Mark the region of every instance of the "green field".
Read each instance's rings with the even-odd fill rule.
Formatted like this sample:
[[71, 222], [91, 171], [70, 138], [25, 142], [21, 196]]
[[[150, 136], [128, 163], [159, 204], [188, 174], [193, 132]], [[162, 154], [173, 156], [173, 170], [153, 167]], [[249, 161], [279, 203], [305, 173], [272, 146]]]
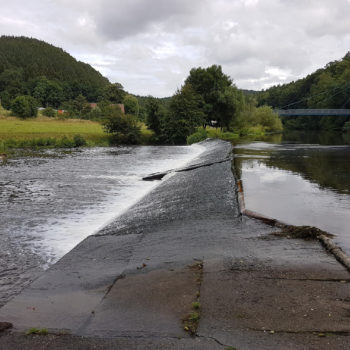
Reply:
[[69, 139], [73, 139], [75, 135], [79, 135], [85, 139], [88, 145], [108, 145], [108, 135], [103, 131], [103, 127], [99, 123], [85, 120], [73, 119], [60, 120], [44, 117], [40, 117], [33, 119], [23, 120], [13, 117], [8, 117], [0, 117], [0, 142], [7, 144], [9, 147], [24, 146], [31, 143], [35, 146], [35, 141], [40, 140], [44, 141], [50, 139], [60, 140], [64, 138]]
[[[59, 119], [49, 118], [42, 116], [35, 118], [24, 120], [2, 114], [0, 117], [0, 153], [9, 148], [36, 147], [70, 147], [75, 145], [71, 142], [78, 136], [85, 141], [87, 146], [109, 146], [109, 135], [105, 133], [103, 127], [100, 123], [88, 120], [74, 119]], [[141, 126], [141, 144], [148, 144], [153, 133], [143, 124]]]

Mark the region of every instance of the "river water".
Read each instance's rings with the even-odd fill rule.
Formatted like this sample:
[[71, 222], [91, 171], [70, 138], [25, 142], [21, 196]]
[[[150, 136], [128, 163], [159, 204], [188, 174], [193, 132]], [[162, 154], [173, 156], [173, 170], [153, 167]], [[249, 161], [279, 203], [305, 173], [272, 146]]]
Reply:
[[27, 153], [23, 151], [19, 151], [5, 163], [0, 164], [0, 306], [18, 292], [42, 271], [47, 268], [89, 235], [93, 234], [119, 215], [157, 185], [160, 181], [142, 181], [142, 177], [155, 172], [159, 172], [183, 166], [202, 152], [204, 148], [198, 145], [190, 146], [150, 146], [82, 149], [74, 151], [64, 150], [48, 150]]
[[291, 132], [286, 134], [266, 137], [259, 141], [242, 143], [235, 147], [235, 163], [237, 174], [242, 180], [244, 191], [245, 208], [293, 225], [311, 225], [336, 235], [335, 241], [350, 255], [350, 134], [324, 133], [313, 133]]

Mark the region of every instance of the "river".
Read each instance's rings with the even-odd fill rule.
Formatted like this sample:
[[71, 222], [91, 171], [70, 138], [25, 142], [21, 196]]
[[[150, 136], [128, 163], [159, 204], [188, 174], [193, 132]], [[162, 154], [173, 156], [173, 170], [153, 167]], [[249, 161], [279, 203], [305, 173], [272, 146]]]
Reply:
[[181, 167], [201, 153], [204, 148], [198, 144], [190, 146], [152, 146], [101, 148], [89, 148], [71, 151], [65, 150], [18, 151], [5, 163], [0, 164], [0, 306], [18, 292], [35, 277], [69, 251], [86, 237], [96, 232], [125, 211], [129, 207], [154, 188], [161, 181], [142, 181], [142, 177], [152, 173]]
[[312, 225], [335, 235], [335, 241], [350, 255], [350, 135], [327, 132], [290, 132], [284, 134], [267, 136], [258, 141], [251, 142], [247, 141], [235, 146], [235, 166], [238, 176], [242, 181], [244, 192], [245, 208], [292, 225]]

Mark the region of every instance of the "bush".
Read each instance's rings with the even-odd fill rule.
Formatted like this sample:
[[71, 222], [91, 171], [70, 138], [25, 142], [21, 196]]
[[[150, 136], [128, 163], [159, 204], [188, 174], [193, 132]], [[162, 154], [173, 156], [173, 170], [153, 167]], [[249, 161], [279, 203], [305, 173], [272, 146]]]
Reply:
[[87, 143], [85, 139], [79, 134], [75, 135], [74, 136], [73, 141], [75, 145], [74, 147], [78, 147], [85, 146]]
[[55, 111], [52, 107], [49, 107], [45, 108], [43, 111], [42, 109], [42, 114], [47, 117], [55, 117], [56, 113]]
[[37, 116], [37, 105], [36, 100], [32, 97], [27, 95], [23, 95], [21, 96], [17, 96], [12, 102], [11, 106], [11, 110], [14, 115], [23, 119]]
[[198, 131], [188, 136], [186, 140], [188, 145], [202, 141], [206, 139], [207, 137], [207, 131], [204, 129], [199, 129]]
[[75, 145], [74, 140], [70, 139], [65, 136], [63, 138], [56, 143], [56, 147], [65, 148], [71, 148], [75, 147]]
[[118, 107], [111, 106], [105, 113], [105, 120], [103, 121], [103, 125], [107, 133], [111, 134], [111, 144], [136, 144], [140, 143], [141, 129], [135, 117], [130, 115], [124, 115]]

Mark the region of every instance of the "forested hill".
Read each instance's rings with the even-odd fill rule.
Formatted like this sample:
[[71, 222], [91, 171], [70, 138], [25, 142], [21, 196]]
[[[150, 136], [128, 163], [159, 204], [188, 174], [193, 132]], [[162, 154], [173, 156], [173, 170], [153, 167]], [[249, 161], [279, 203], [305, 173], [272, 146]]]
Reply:
[[88, 64], [78, 61], [63, 50], [40, 40], [24, 37], [0, 36], [0, 92], [3, 92], [2, 96], [3, 100], [7, 97], [12, 98], [16, 95], [29, 93], [35, 84], [37, 79], [44, 77], [50, 81], [58, 82], [66, 95], [63, 99], [69, 99], [81, 94], [91, 100], [95, 99], [99, 89], [109, 85], [109, 81]]
[[258, 97], [259, 106], [266, 104], [276, 108], [292, 109], [299, 108], [350, 108], [350, 53], [347, 53], [343, 59], [329, 63], [323, 68], [318, 70], [302, 79], [284, 85], [274, 86], [260, 93]]

